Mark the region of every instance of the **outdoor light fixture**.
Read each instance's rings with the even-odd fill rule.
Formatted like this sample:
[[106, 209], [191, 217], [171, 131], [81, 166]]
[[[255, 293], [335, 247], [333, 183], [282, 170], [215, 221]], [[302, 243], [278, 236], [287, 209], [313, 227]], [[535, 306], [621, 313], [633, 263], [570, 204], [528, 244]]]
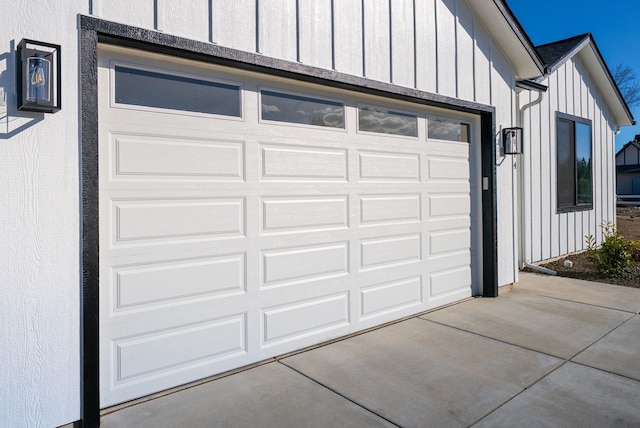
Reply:
[[60, 46], [53, 44], [24, 39], [17, 45], [17, 108], [21, 111], [28, 111], [53, 113], [61, 109], [61, 77]]
[[523, 150], [522, 143], [522, 136], [523, 128], [519, 127], [513, 127], [511, 128], [504, 128], [502, 131], [502, 139], [504, 151], [504, 155], [513, 155], [522, 154]]

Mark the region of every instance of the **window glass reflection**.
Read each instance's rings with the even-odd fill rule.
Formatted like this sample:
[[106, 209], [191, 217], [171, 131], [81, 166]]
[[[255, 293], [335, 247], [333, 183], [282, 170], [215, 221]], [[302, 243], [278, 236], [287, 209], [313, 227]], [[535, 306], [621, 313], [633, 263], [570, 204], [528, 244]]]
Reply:
[[461, 142], [469, 142], [469, 126], [470, 125], [444, 119], [428, 118], [428, 138]]
[[188, 77], [120, 66], [115, 66], [115, 103], [125, 104], [172, 110], [186, 111], [219, 115], [241, 117], [241, 93], [240, 86]]
[[344, 104], [337, 102], [264, 90], [261, 93], [261, 111], [262, 119], [266, 120], [336, 128], [345, 128], [345, 119]]
[[591, 129], [589, 125], [577, 122], [575, 126], [576, 171], [576, 180], [577, 204], [592, 204], [592, 173], [591, 150]]
[[418, 136], [417, 125], [417, 116], [411, 114], [403, 113], [375, 107], [365, 107], [363, 106], [358, 108], [359, 130], [363, 131], [398, 135], [416, 137]]

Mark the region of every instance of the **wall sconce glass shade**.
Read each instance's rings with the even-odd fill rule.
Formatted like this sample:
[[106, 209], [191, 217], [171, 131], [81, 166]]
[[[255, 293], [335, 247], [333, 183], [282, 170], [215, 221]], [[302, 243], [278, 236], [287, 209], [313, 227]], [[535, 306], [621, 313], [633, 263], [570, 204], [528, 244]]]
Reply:
[[18, 110], [25, 111], [45, 112], [52, 113], [60, 110], [61, 86], [60, 46], [47, 43], [23, 39], [17, 47], [17, 66]]
[[505, 155], [512, 155], [523, 154], [523, 149], [522, 138], [523, 128], [519, 127], [514, 127], [510, 128], [504, 128], [502, 131], [502, 137], [504, 152]]

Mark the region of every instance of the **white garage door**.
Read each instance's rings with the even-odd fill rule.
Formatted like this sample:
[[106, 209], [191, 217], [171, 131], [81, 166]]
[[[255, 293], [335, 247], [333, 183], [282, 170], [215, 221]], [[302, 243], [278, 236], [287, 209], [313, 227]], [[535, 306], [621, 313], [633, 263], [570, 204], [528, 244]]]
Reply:
[[99, 64], [100, 202], [100, 322], [101, 406], [106, 407], [249, 364], [471, 296], [471, 242], [470, 147], [474, 147], [475, 118], [361, 94], [110, 47], [101, 47]]

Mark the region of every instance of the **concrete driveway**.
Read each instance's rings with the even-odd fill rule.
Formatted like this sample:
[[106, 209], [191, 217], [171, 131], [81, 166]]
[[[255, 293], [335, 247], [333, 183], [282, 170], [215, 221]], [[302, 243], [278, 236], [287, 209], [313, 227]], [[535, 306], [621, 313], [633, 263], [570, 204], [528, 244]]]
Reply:
[[111, 413], [102, 417], [102, 427], [360, 427], [525, 426], [640, 427], [640, 290], [561, 278], [522, 273], [519, 283], [496, 299], [474, 299], [304, 352], [269, 362], [257, 367]]

